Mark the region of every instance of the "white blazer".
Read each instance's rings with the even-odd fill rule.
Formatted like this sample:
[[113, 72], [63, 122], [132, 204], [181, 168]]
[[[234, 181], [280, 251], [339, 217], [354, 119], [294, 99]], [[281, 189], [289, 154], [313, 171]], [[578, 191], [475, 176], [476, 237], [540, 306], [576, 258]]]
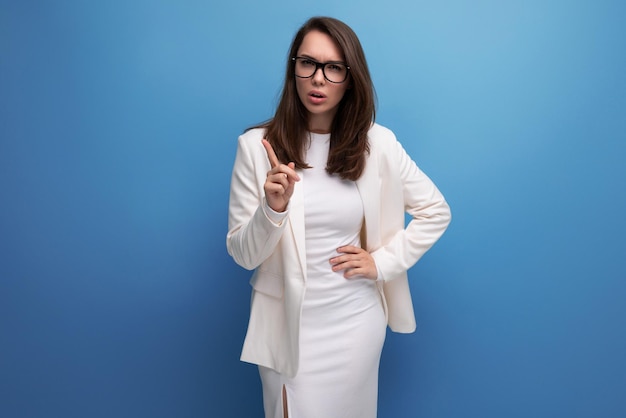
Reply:
[[[231, 180], [227, 250], [238, 264], [249, 270], [255, 269], [250, 282], [253, 288], [249, 324], [240, 360], [271, 368], [290, 377], [297, 373], [299, 356], [299, 330], [301, 307], [307, 280], [306, 263], [304, 210], [302, 189], [304, 178], [296, 184], [289, 205], [287, 218], [277, 225], [266, 214], [265, 193], [263, 187], [270, 164], [261, 142], [264, 129], [253, 129], [240, 136]], [[370, 151], [363, 174], [356, 182], [363, 203], [364, 215], [362, 245], [373, 257], [381, 276], [377, 281], [389, 327], [396, 332], [409, 333], [415, 330], [415, 319], [408, 283], [407, 272], [438, 239], [449, 225], [450, 209], [444, 198], [434, 184], [417, 166], [406, 153], [391, 131], [375, 123], [369, 131]], [[412, 218], [405, 228], [405, 211]]]

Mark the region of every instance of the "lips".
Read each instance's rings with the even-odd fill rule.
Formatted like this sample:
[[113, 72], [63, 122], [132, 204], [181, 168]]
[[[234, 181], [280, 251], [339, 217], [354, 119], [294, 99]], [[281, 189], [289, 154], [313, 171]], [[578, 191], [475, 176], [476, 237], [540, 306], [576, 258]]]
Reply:
[[307, 94], [310, 100], [313, 104], [320, 104], [324, 102], [326, 100], [327, 96], [324, 94], [318, 91], [311, 91]]

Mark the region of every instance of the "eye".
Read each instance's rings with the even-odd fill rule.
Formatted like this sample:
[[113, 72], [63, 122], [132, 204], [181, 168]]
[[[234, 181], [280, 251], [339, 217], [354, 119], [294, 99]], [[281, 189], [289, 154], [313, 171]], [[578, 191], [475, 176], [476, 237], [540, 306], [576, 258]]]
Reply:
[[299, 60], [300, 64], [304, 67], [313, 67], [315, 66], [315, 62], [309, 59], [304, 58]]
[[339, 64], [334, 64], [332, 63], [327, 65], [326, 69], [332, 72], [336, 72], [337, 73], [342, 72], [346, 69], [345, 68], [343, 65]]

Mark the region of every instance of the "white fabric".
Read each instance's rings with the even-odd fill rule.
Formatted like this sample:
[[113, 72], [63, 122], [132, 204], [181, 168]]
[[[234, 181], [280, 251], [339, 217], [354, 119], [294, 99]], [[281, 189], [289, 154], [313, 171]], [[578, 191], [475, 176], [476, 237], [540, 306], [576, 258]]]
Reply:
[[335, 250], [342, 245], [360, 245], [360, 233], [363, 216], [362, 200], [354, 182], [341, 180], [337, 175], [328, 175], [325, 170], [329, 146], [329, 135], [311, 134], [311, 141], [306, 160], [312, 168], [303, 171], [304, 185], [305, 239], [307, 267], [307, 284], [302, 307], [300, 330], [300, 364], [296, 376], [291, 378], [265, 367], [259, 367], [263, 388], [266, 418], [283, 418], [282, 387], [285, 386], [290, 418], [375, 418], [377, 406], [378, 367], [386, 329], [386, 320], [376, 282], [365, 277], [345, 279], [342, 272], [333, 272], [328, 259], [339, 254]]
[[[264, 210], [264, 184], [270, 165], [262, 141], [264, 129], [253, 129], [240, 136], [231, 181], [227, 243], [228, 252], [240, 266], [255, 271], [250, 281], [253, 287], [248, 327], [240, 360], [274, 369], [284, 375], [296, 376], [299, 365], [300, 318], [303, 299], [307, 284], [305, 240], [304, 200], [303, 191], [306, 187], [306, 178], [296, 184], [289, 205], [287, 218], [278, 225], [271, 221]], [[363, 229], [366, 236], [363, 246], [374, 258], [383, 280], [379, 284], [378, 289], [386, 303], [385, 310], [389, 327], [395, 332], [412, 332], [415, 328], [415, 320], [408, 282], [407, 270], [438, 240], [450, 221], [450, 210], [444, 198], [432, 181], [421, 171], [404, 150], [391, 131], [374, 123], [368, 133], [370, 149], [363, 174], [356, 182], [363, 204], [365, 224]], [[405, 225], [405, 213], [412, 219]]]

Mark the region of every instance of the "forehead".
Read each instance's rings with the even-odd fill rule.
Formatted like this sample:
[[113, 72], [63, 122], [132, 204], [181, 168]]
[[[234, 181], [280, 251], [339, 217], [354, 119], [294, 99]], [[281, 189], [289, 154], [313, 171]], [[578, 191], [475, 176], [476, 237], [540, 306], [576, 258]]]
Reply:
[[342, 53], [339, 47], [330, 36], [322, 32], [314, 30], [306, 34], [298, 50], [298, 56], [307, 56], [322, 62], [329, 61], [342, 61], [344, 58]]

